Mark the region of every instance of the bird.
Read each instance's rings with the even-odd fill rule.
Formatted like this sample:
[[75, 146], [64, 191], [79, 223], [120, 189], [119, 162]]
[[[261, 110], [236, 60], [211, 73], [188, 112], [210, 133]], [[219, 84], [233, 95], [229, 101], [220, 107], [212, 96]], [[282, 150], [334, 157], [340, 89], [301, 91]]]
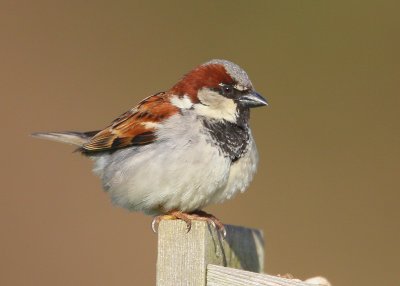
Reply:
[[223, 202], [246, 190], [256, 173], [259, 157], [255, 142], [249, 125], [250, 109], [268, 105], [267, 100], [256, 91], [247, 73], [235, 63], [221, 59], [214, 59], [198, 66], [186, 74], [169, 90], [151, 95], [113, 121], [104, 129], [86, 132], [36, 132], [32, 136], [75, 145], [76, 151], [91, 159], [94, 163], [93, 172], [101, 178], [103, 188], [110, 196], [113, 203], [120, 207], [154, 216], [152, 224], [153, 232], [161, 221], [177, 219], [185, 221], [189, 232], [193, 220], [207, 221], [227, 235], [223, 224], [217, 217], [202, 210], [205, 206]]

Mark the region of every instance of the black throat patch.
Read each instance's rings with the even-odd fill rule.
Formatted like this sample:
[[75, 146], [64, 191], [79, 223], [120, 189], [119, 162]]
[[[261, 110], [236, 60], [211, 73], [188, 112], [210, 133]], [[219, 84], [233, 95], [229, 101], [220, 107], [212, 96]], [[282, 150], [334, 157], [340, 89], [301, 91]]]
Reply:
[[223, 120], [224, 121], [210, 120], [204, 119], [203, 122], [204, 125], [209, 131], [213, 142], [212, 143], [217, 145], [223, 155], [230, 158], [232, 162], [234, 162], [243, 156], [247, 149], [249, 142], [250, 138], [249, 129], [246, 123], [240, 125]]

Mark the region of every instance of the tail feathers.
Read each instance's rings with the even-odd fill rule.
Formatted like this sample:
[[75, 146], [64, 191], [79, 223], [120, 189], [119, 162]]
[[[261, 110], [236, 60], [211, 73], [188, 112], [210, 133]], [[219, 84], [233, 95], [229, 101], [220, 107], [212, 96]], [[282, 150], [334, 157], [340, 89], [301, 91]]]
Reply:
[[46, 139], [54, 141], [66, 143], [74, 145], [81, 146], [86, 143], [87, 143], [89, 139], [99, 132], [100, 131], [91, 131], [89, 132], [41, 132], [33, 133], [32, 136], [39, 138]]

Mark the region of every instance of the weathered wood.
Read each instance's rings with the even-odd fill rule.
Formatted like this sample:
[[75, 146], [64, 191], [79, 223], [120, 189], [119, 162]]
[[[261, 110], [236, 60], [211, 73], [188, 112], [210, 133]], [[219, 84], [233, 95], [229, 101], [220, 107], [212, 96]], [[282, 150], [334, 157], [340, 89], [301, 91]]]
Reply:
[[303, 282], [297, 279], [289, 279], [265, 274], [261, 274], [242, 270], [215, 265], [209, 264], [207, 268], [207, 286], [275, 286], [328, 286], [331, 284], [322, 278], [317, 281], [324, 281], [324, 283], [320, 282], [314, 283], [309, 283]]
[[262, 272], [264, 260], [264, 245], [262, 232], [258, 230], [226, 225], [227, 235], [224, 241], [218, 231], [213, 227], [204, 222], [193, 221], [191, 230], [187, 232], [185, 223], [176, 219], [175, 221], [162, 221], [159, 226], [158, 231], [157, 285], [160, 286], [201, 285], [202, 286], [206, 285], [206, 272], [208, 264], [213, 264], [243, 269], [256, 272]]

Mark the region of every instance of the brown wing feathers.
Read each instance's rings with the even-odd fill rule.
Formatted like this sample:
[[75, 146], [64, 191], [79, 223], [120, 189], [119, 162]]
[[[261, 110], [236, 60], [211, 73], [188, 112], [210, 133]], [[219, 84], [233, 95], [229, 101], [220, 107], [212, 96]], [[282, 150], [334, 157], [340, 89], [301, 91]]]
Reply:
[[163, 118], [169, 117], [177, 113], [178, 111], [177, 107], [173, 106], [168, 99], [168, 95], [164, 93], [160, 93], [144, 99], [138, 106], [123, 114], [111, 123], [109, 127], [101, 131], [91, 138], [87, 143], [83, 145], [80, 151], [84, 153], [92, 153], [110, 151], [135, 145], [143, 145], [151, 143], [156, 139], [155, 133], [157, 126]]

